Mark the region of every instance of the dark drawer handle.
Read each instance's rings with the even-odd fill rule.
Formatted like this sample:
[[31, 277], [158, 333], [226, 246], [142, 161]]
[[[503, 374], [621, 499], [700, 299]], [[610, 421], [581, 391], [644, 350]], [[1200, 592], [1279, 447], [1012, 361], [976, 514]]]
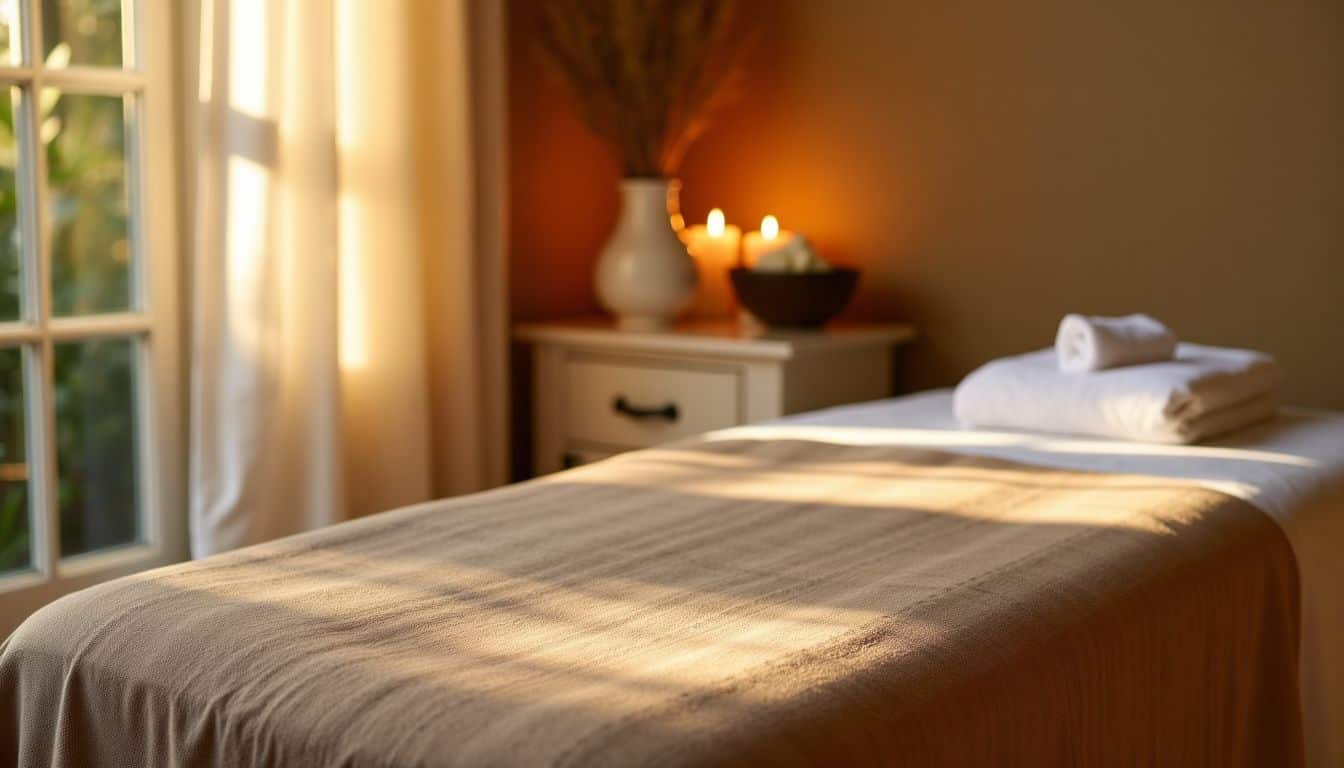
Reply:
[[612, 406], [614, 411], [636, 420], [665, 420], [669, 422], [676, 422], [679, 418], [679, 410], [676, 404], [672, 403], [659, 407], [642, 407], [633, 405], [623, 396], [617, 396], [614, 400]]

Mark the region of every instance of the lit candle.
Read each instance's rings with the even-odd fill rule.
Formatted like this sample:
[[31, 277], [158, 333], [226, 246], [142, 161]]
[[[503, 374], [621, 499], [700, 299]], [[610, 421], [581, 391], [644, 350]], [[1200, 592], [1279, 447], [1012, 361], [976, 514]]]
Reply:
[[780, 248], [794, 238], [794, 233], [780, 229], [778, 221], [774, 215], [766, 215], [762, 220], [759, 231], [747, 233], [742, 239], [743, 265], [747, 267], [755, 267], [762, 254]]
[[729, 270], [738, 263], [741, 232], [739, 227], [727, 225], [723, 211], [716, 208], [710, 211], [705, 225], [696, 225], [683, 230], [682, 236], [696, 264], [699, 275], [697, 292], [688, 312], [692, 317], [709, 318], [723, 318], [732, 314], [735, 303], [729, 280]]

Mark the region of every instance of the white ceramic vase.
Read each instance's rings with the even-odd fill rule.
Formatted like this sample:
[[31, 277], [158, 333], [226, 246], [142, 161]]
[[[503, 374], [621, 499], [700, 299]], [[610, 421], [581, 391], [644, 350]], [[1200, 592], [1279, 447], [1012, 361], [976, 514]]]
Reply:
[[694, 294], [698, 282], [695, 265], [686, 248], [672, 228], [667, 207], [667, 199], [670, 182], [662, 179], [624, 179], [620, 185], [622, 208], [612, 234], [600, 253], [594, 276], [596, 294], [602, 306], [615, 316], [619, 327], [624, 330], [655, 330], [669, 326]]

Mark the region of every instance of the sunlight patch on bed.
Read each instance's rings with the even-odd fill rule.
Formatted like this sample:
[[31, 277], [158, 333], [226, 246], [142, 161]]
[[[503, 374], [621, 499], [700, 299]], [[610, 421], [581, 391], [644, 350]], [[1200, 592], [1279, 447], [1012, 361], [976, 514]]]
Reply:
[[[565, 579], [538, 578], [459, 562], [371, 557], [330, 548], [253, 561], [227, 578], [205, 585], [192, 570], [142, 573], [129, 578], [253, 607], [261, 617], [268, 608], [316, 631], [333, 632], [352, 619], [389, 629], [377, 645], [341, 647], [339, 660], [377, 678], [431, 679], [465, 693], [536, 697], [540, 687], [552, 686], [583, 699], [586, 705], [602, 708], [604, 692], [621, 691], [623, 696], [648, 696], [651, 704], [669, 690], [710, 684], [829, 641], [881, 618], [881, 612], [803, 599], [784, 601], [719, 591], [692, 583], [672, 585], [626, 578], [593, 578], [567, 584]], [[480, 662], [444, 666], [445, 656]]]
[[[635, 488], [693, 497], [738, 500], [744, 503], [735, 513], [764, 508], [778, 514], [822, 514], [833, 516], [881, 515], [890, 518], [938, 515], [997, 524], [1109, 527], [1167, 533], [1169, 528], [1156, 512], [1174, 490], [1208, 484], [1189, 480], [1106, 474], [972, 463], [994, 460], [969, 458], [967, 463], [941, 464], [906, 463], [897, 459], [771, 463], [754, 456], [751, 464], [742, 465], [743, 455], [732, 456], [667, 448], [651, 450], [572, 471], [565, 476], [565, 482]], [[1005, 485], [1021, 497], [1020, 504], [1009, 507], [983, 502], [1002, 495]], [[1063, 489], [1072, 491], [1065, 504], [1058, 504], [1050, 492]]]
[[1098, 454], [1205, 459], [1231, 459], [1312, 468], [1319, 463], [1306, 457], [1285, 453], [1244, 448], [1194, 445], [1177, 445], [1082, 439], [1054, 436], [982, 430], [953, 430], [865, 427], [837, 427], [802, 425], [779, 426], [765, 425], [726, 429], [706, 435], [708, 441], [749, 439], [762, 440], [797, 439], [844, 445], [886, 445], [953, 449], [957, 447], [1018, 447], [1050, 453]]
[[796, 439], [847, 445], [908, 445], [912, 446], [999, 445], [1021, 445], [1023, 436], [1006, 433], [986, 432], [968, 432], [896, 428], [838, 427], [800, 425], [792, 426], [771, 426], [767, 425], [730, 428], [710, 433], [704, 437], [709, 441], [752, 439], [761, 440]]

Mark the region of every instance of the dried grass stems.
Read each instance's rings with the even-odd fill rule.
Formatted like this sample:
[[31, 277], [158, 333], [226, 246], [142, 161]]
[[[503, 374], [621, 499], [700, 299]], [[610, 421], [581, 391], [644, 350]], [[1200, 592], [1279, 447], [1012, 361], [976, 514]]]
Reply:
[[587, 126], [615, 150], [626, 177], [673, 177], [690, 145], [705, 131], [712, 115], [741, 89], [740, 54], [743, 42], [735, 0], [542, 0], [539, 37], [546, 62], [568, 83]]

